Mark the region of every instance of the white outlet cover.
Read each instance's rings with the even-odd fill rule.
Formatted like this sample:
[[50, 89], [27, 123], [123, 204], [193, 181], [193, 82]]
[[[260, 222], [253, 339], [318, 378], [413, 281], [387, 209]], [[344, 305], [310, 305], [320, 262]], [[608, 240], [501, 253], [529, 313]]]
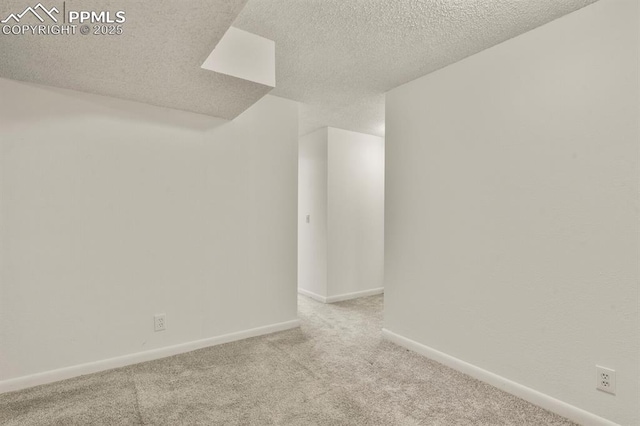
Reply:
[[616, 393], [616, 371], [605, 367], [597, 366], [596, 364], [597, 378], [597, 384], [596, 389], [612, 394]]
[[156, 314], [158, 315], [154, 315], [154, 331], [158, 332], [159, 331], [164, 331], [166, 328], [166, 314]]

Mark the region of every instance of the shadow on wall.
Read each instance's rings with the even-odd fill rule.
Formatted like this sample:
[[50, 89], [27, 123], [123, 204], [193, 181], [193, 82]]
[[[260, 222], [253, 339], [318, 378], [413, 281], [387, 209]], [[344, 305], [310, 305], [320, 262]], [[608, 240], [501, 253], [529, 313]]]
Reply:
[[[191, 112], [149, 105], [142, 103], [113, 98], [105, 96], [11, 80], [15, 84], [21, 87], [19, 95], [13, 85], [3, 90], [2, 96], [6, 103], [0, 109], [0, 125], [7, 128], [24, 121], [29, 115], [18, 106], [12, 104], [11, 100], [15, 92], [15, 96], [24, 96], [26, 87], [27, 93], [37, 99], [38, 109], [38, 116], [32, 119], [40, 121], [55, 117], [90, 115], [104, 115], [137, 122], [145, 122], [170, 126], [175, 126], [199, 132], [203, 132], [212, 130], [230, 122], [224, 119]], [[60, 96], [64, 96], [70, 102], [65, 102], [65, 108], [61, 110], [58, 106]], [[0, 78], [0, 82], [9, 80]]]

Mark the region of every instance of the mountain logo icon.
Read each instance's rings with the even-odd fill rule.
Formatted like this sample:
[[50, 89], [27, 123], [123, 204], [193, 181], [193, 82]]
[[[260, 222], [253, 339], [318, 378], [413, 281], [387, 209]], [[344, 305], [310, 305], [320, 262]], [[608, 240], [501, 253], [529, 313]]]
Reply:
[[56, 23], [58, 22], [57, 18], [52, 14], [59, 14], [59, 10], [55, 7], [54, 7], [49, 10], [40, 3], [33, 7], [27, 7], [22, 13], [16, 14], [12, 13], [5, 19], [0, 22], [0, 23], [5, 24], [9, 23], [10, 20], [14, 20], [18, 24], [22, 18], [29, 13], [35, 16], [41, 23], [45, 22], [43, 16], [48, 17]]

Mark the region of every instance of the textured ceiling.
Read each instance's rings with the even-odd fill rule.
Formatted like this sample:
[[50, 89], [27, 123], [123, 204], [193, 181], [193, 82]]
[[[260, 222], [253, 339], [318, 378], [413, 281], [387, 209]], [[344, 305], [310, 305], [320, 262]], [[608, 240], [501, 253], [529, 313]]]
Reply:
[[[57, 7], [62, 16], [63, 6], [69, 10], [126, 12], [123, 35], [73, 35], [69, 36], [33, 35], [0, 35], [0, 77], [8, 78], [111, 96], [226, 118], [235, 117], [271, 90], [269, 86], [201, 69], [203, 63], [244, 6], [247, 0], [164, 0], [160, 1], [118, 0], [41, 0], [47, 8]], [[28, 6], [35, 6], [38, 0], [1, 0], [0, 5], [0, 21], [12, 13], [20, 13]], [[34, 16], [27, 14], [19, 24], [40, 24]], [[53, 23], [47, 18], [46, 24]]]
[[233, 25], [276, 41], [276, 88], [270, 93], [302, 102], [300, 134], [305, 134], [325, 125], [379, 135], [384, 132], [384, 92], [546, 23], [589, 4], [597, 0], [339, 0], [249, 0]]
[[[302, 102], [300, 113], [300, 135], [325, 125], [379, 135], [384, 133], [384, 92], [550, 21], [596, 0], [251, 0], [159, 0], [42, 0], [46, 7], [70, 10], [126, 10], [124, 34], [117, 36], [16, 36], [0, 34], [0, 77], [32, 82], [106, 95], [226, 118], [234, 117], [270, 91], [271, 87], [202, 69], [202, 64], [231, 24], [276, 42], [276, 87], [272, 94]], [[29, 6], [36, 6], [37, 0], [3, 0], [0, 4], [0, 20]], [[33, 16], [25, 15], [26, 23], [38, 24]]]

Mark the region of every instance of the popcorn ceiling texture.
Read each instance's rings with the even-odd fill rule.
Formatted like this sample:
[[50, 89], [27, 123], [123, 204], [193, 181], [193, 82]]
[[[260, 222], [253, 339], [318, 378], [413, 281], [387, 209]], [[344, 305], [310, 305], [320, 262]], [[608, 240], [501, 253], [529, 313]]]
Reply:
[[[268, 86], [202, 69], [202, 64], [222, 37], [244, 5], [247, 0], [167, 0], [152, 2], [117, 0], [66, 0], [66, 10], [114, 11], [123, 10], [127, 13], [122, 35], [74, 35], [70, 36], [22, 35], [0, 35], [0, 77], [105, 95], [230, 119], [244, 111], [272, 89]], [[0, 21], [12, 13], [19, 13], [36, 1], [4, 0], [0, 4]], [[56, 6], [60, 11], [59, 20], [62, 21], [63, 1], [51, 0], [44, 5], [49, 8]], [[19, 24], [40, 24], [34, 16], [26, 16]]]
[[[300, 134], [305, 134], [325, 125], [379, 135], [384, 134], [384, 92], [583, 7], [596, 0], [457, 0], [401, 1], [373, 0], [236, 0], [164, 0], [160, 2], [138, 2], [123, 0], [66, 0], [66, 10], [125, 10], [127, 18], [122, 36], [22, 36], [0, 35], [0, 77], [83, 91], [226, 118], [234, 118], [271, 90], [268, 86], [204, 70], [200, 67], [230, 25], [258, 34], [276, 42], [276, 87], [271, 94], [303, 102], [300, 112]], [[0, 4], [0, 18], [21, 12], [29, 2], [22, 0], [3, 0]], [[62, 8], [62, 0], [51, 0], [45, 6]]]
[[399, 1], [377, 0], [355, 1], [333, 0], [250, 0], [232, 25], [276, 41], [276, 88], [271, 94], [303, 102], [301, 109], [300, 134], [305, 134], [325, 125], [383, 136], [384, 116], [384, 92], [551, 21], [594, 2], [594, 0], [457, 0]]

